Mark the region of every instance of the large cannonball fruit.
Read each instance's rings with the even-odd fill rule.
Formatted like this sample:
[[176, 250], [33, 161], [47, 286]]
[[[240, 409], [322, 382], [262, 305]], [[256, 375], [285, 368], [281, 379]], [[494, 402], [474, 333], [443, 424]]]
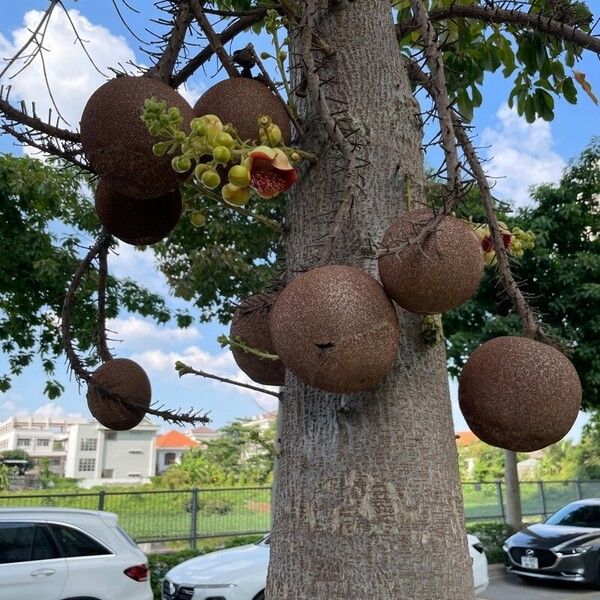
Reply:
[[[273, 354], [276, 353], [270, 333], [269, 320], [273, 300], [261, 294], [245, 299], [236, 310], [232, 321], [230, 333], [231, 337], [239, 336], [246, 344], [252, 348]], [[266, 359], [234, 347], [232, 351], [235, 361], [241, 370], [254, 381], [261, 384], [282, 386], [285, 382], [285, 369], [281, 361]]]
[[242, 140], [258, 140], [259, 129], [258, 120], [262, 115], [268, 115], [281, 130], [284, 142], [288, 146], [291, 138], [291, 125], [289, 117], [283, 104], [266, 85], [253, 79], [244, 77], [233, 77], [218, 83], [207, 90], [199, 99], [194, 107], [195, 116], [202, 116], [206, 114], [213, 114], [219, 117], [224, 124], [231, 123], [234, 127]]
[[[420, 247], [410, 245], [397, 253], [382, 255], [378, 260], [379, 273], [383, 286], [389, 296], [403, 308], [416, 314], [437, 314], [461, 305], [469, 299], [476, 291], [484, 271], [483, 253], [478, 239], [466, 222], [451, 216], [445, 216], [433, 233], [428, 235]], [[394, 248], [415, 237], [419, 232], [434, 216], [429, 209], [420, 209], [403, 214], [387, 229], [382, 242], [383, 248]]]
[[272, 310], [270, 326], [274, 345], [284, 365], [305, 383], [334, 393], [350, 393], [372, 388], [387, 375], [397, 354], [399, 342], [399, 325], [397, 315], [393, 305], [378, 282], [363, 270], [347, 266], [333, 265], [313, 269], [293, 279], [279, 295]]
[[140, 423], [144, 417], [146, 408], [150, 406], [151, 396], [151, 386], [147, 375], [140, 365], [129, 359], [113, 359], [102, 364], [93, 374], [93, 379], [109, 391], [130, 400], [140, 406], [140, 409], [131, 407], [105, 395], [92, 385], [88, 385], [87, 400], [89, 409], [94, 417], [104, 426], [110, 429], [119, 431], [131, 429]]
[[182, 96], [164, 83], [145, 77], [122, 76], [109, 81], [96, 90], [89, 99], [84, 109], [80, 124], [83, 149], [86, 157], [97, 174], [108, 179], [111, 186], [125, 196], [142, 199], [155, 198], [176, 188], [180, 176], [172, 168], [170, 154], [158, 158], [151, 149], [158, 139], [150, 135], [141, 117], [146, 99], [153, 97], [166, 101], [168, 107], [178, 107], [183, 116], [182, 127], [186, 129], [193, 117], [192, 109]]
[[135, 245], [143, 245], [154, 244], [168, 235], [178, 222], [182, 211], [182, 201], [179, 188], [153, 199], [141, 200], [127, 197], [112, 189], [105, 179], [101, 179], [98, 184], [95, 197], [95, 207], [98, 218], [107, 231], [124, 242]]
[[527, 338], [506, 336], [493, 339], [483, 344], [470, 356], [463, 369], [459, 381], [459, 401], [461, 410], [472, 431], [483, 441], [491, 445], [515, 451], [530, 452], [543, 448], [558, 441], [565, 436], [574, 423], [581, 405], [582, 391], [578, 376], [572, 364], [561, 352], [550, 346]]

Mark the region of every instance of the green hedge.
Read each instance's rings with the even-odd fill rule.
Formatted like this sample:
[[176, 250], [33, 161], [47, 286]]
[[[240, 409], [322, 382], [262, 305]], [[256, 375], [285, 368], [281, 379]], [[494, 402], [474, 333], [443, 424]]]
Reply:
[[153, 591], [155, 600], [160, 600], [160, 585], [161, 581], [169, 570], [180, 563], [197, 556], [218, 550], [249, 544], [256, 542], [262, 538], [262, 536], [246, 536], [242, 537], [222, 538], [199, 542], [197, 549], [187, 549], [168, 553], [158, 554], [151, 554], [148, 556], [151, 575], [151, 584]]
[[505, 540], [512, 534], [512, 530], [507, 524], [499, 522], [474, 522], [466, 524], [467, 532], [478, 537], [484, 547], [489, 564], [504, 562], [504, 554], [502, 547]]

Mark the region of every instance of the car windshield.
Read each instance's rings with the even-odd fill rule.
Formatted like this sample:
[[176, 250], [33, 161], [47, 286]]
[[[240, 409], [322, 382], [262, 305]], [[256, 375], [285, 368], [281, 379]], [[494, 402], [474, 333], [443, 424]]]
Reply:
[[559, 525], [577, 527], [600, 528], [600, 505], [588, 505], [577, 504], [573, 505], [567, 505], [548, 518], [545, 524], [555, 525]]

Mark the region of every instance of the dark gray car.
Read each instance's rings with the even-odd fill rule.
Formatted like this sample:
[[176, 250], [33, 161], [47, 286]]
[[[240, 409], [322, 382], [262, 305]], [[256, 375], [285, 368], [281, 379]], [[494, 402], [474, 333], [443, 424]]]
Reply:
[[543, 523], [525, 527], [506, 540], [504, 547], [507, 570], [527, 579], [551, 579], [600, 585], [600, 499], [589, 499], [570, 503], [555, 513]]

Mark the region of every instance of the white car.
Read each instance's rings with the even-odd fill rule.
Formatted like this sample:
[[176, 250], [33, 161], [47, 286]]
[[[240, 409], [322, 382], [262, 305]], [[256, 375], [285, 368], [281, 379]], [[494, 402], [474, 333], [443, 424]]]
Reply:
[[36, 508], [0, 509], [0, 600], [152, 600], [153, 596], [149, 580], [149, 571], [146, 557], [124, 531], [117, 526], [117, 515], [108, 512], [68, 509]]
[[[177, 565], [167, 573], [162, 583], [162, 600], [264, 600], [269, 556], [269, 535], [258, 543], [215, 552], [194, 558]], [[469, 552], [472, 560], [474, 581], [477, 594], [483, 592], [488, 586], [488, 568], [487, 559], [482, 545], [474, 535], [468, 535]]]

